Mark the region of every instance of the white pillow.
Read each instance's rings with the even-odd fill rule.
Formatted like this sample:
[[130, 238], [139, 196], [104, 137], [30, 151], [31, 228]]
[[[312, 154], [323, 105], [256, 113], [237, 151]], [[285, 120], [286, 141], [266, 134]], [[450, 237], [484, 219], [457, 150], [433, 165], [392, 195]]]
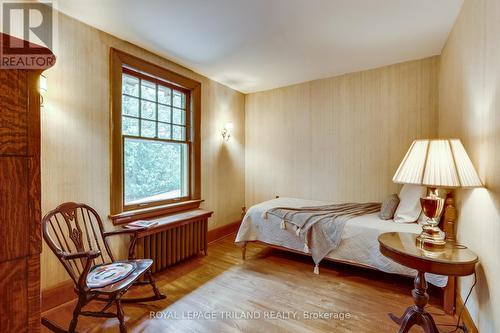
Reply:
[[398, 223], [411, 223], [417, 221], [421, 213], [420, 198], [426, 196], [427, 188], [423, 186], [404, 184], [399, 194], [400, 203], [399, 204], [394, 215], [394, 221]]

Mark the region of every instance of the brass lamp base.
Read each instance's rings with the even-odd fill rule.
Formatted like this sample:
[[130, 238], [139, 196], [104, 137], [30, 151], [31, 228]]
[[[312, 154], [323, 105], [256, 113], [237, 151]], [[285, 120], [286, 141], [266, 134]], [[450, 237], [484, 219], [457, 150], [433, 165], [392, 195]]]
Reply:
[[442, 248], [446, 245], [445, 234], [438, 226], [438, 219], [441, 215], [444, 204], [444, 199], [438, 197], [435, 188], [430, 188], [430, 192], [428, 196], [420, 199], [421, 204], [424, 215], [428, 218], [426, 222], [422, 227], [423, 231], [417, 238], [417, 242], [421, 243], [425, 246]]
[[444, 247], [446, 243], [445, 238], [445, 234], [439, 227], [435, 226], [424, 226], [421, 234], [417, 238], [417, 242], [418, 242], [427, 247], [440, 248]]

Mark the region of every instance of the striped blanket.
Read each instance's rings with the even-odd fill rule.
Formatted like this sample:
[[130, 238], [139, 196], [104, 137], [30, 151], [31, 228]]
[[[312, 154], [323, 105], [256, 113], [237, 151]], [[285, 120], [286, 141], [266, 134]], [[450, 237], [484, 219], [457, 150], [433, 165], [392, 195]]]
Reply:
[[273, 215], [281, 219], [280, 229], [293, 228], [294, 232], [304, 241], [304, 252], [311, 253], [313, 259], [317, 267], [319, 263], [328, 253], [336, 248], [340, 243], [343, 230], [346, 223], [351, 218], [380, 211], [381, 203], [344, 203], [329, 205], [297, 208], [281, 207], [275, 207], [264, 212], [262, 217], [266, 220], [268, 215]]

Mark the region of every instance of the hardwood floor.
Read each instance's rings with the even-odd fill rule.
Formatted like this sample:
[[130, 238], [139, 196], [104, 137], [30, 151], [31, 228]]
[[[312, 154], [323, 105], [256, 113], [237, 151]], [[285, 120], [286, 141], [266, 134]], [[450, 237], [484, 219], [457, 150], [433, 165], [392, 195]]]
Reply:
[[[125, 305], [126, 322], [129, 332], [314, 332], [397, 332], [397, 326], [388, 319], [387, 312], [402, 314], [408, 305], [413, 304], [410, 294], [413, 283], [410, 279], [335, 263], [320, 264], [320, 275], [313, 275], [311, 259], [277, 250], [272, 250], [256, 244], [248, 244], [246, 261], [241, 260], [240, 249], [233, 244], [234, 235], [209, 245], [208, 256], [202, 256], [178, 265], [156, 276], [158, 286], [167, 296], [166, 300], [138, 305]], [[118, 321], [114, 319], [103, 319], [80, 317], [77, 330], [81, 332], [118, 332]], [[44, 313], [49, 318], [67, 328], [75, 302], [69, 302]], [[454, 324], [454, 318], [444, 314], [438, 305], [439, 299], [431, 296], [428, 311], [432, 313], [437, 323]], [[131, 296], [148, 294], [151, 290], [140, 286], [126, 295]], [[307, 314], [313, 315], [324, 314], [333, 318], [306, 318]], [[415, 327], [409, 332], [423, 332], [419, 327]], [[102, 307], [103, 303], [95, 303], [90, 308]], [[430, 292], [434, 294], [440, 290], [431, 288]], [[158, 313], [157, 317], [150, 317], [151, 312]], [[441, 327], [447, 332], [451, 327]], [[243, 318], [253, 316], [260, 319]]]

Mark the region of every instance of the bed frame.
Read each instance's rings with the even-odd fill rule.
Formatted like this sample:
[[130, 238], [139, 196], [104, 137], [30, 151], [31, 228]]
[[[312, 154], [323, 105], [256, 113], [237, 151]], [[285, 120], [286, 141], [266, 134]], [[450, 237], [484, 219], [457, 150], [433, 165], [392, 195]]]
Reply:
[[[447, 285], [441, 289], [444, 291], [443, 296], [443, 309], [447, 314], [451, 315], [455, 315], [455, 309], [456, 277], [452, 276], [449, 276]], [[257, 240], [254, 241], [248, 241], [242, 242], [241, 251], [243, 260], [247, 259], [246, 258], [246, 251], [247, 243], [255, 243], [270, 247], [276, 249], [303, 255], [311, 257], [311, 254], [310, 254], [295, 250], [280, 246], [267, 243]], [[342, 260], [338, 260], [325, 257], [324, 259], [332, 262], [336, 262], [358, 267], [371, 269], [372, 270], [377, 270], [376, 268], [369, 266], [357, 263]]]

